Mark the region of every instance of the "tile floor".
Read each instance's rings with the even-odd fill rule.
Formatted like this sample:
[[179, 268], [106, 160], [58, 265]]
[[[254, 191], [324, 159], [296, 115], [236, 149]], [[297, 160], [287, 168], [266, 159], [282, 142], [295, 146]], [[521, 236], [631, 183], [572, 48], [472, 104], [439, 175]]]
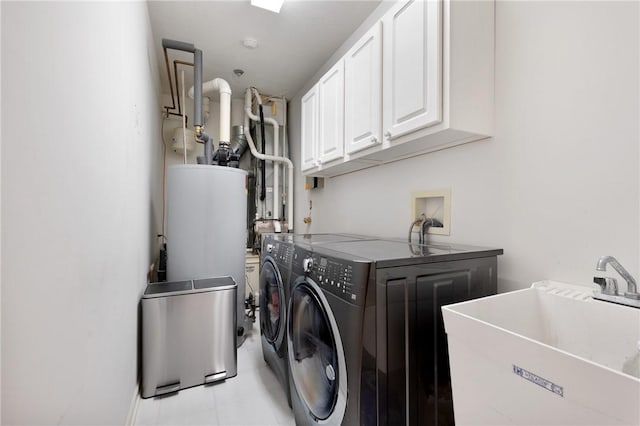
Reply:
[[291, 425], [295, 425], [293, 414], [288, 405], [283, 391], [274, 374], [263, 359], [257, 320], [242, 346], [237, 350], [237, 376], [210, 386], [199, 386], [179, 391], [177, 394], [156, 398], [142, 399], [139, 405], [134, 425]]

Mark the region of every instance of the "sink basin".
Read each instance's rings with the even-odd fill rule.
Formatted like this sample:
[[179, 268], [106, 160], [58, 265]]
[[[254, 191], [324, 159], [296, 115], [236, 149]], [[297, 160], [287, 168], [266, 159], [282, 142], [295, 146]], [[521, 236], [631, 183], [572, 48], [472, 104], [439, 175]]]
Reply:
[[640, 309], [594, 300], [589, 287], [546, 281], [534, 284], [531, 288], [447, 306], [442, 308], [448, 343], [455, 418], [456, 424], [585, 425], [640, 425]]

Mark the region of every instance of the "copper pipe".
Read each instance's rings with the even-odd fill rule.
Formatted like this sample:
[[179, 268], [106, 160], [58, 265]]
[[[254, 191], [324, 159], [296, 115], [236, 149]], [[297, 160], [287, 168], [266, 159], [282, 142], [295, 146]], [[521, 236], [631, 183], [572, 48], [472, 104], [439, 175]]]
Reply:
[[[173, 80], [172, 80], [167, 49], [166, 47], [163, 47], [165, 61], [169, 83], [171, 97], [172, 107], [164, 106], [167, 114], [172, 115], [178, 116], [182, 116], [181, 106], [179, 97], [178, 100], [177, 113], [168, 111], [171, 110], [176, 110], [176, 102], [174, 93], [173, 88]], [[174, 75], [177, 76], [177, 65], [179, 64], [183, 65], [194, 66], [193, 63], [177, 60], [173, 60], [174, 68]], [[175, 81], [175, 85], [176, 89], [175, 94], [179, 93], [178, 80], [176, 77]]]
[[[175, 110], [176, 109], [175, 104], [175, 100], [173, 90], [171, 75], [170, 71], [168, 55], [166, 47], [163, 47], [164, 54], [167, 73], [167, 75], [169, 80], [169, 84], [172, 102], [172, 106], [171, 107], [165, 106], [164, 107], [167, 111], [168, 115], [169, 113], [169, 109]], [[174, 112], [172, 115], [176, 115]]]

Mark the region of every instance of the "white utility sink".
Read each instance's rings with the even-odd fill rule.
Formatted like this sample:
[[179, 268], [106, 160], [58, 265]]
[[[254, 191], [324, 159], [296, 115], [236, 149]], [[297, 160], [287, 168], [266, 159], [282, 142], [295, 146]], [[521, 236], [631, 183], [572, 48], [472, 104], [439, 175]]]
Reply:
[[594, 300], [589, 287], [546, 281], [533, 284], [531, 288], [442, 307], [448, 341], [455, 419], [457, 425], [479, 424], [558, 425], [640, 425], [640, 309]]

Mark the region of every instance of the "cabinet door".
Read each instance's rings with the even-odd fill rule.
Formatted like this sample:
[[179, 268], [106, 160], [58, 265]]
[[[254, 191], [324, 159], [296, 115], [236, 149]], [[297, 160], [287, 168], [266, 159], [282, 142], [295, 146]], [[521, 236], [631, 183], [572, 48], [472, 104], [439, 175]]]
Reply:
[[325, 163], [337, 159], [342, 158], [344, 154], [344, 61], [342, 59], [322, 77], [318, 83], [319, 99], [319, 105], [318, 124], [319, 128], [318, 137], [318, 155], [321, 163]]
[[404, 134], [439, 123], [442, 119], [442, 34], [441, 1], [410, 0], [400, 2], [383, 17], [383, 94], [384, 101], [383, 120], [384, 136], [388, 139], [393, 139]]
[[381, 143], [381, 123], [382, 107], [381, 103], [382, 77], [382, 42], [381, 23], [378, 22], [361, 38], [345, 56], [345, 147], [346, 153], [350, 154]]
[[301, 103], [301, 170], [305, 171], [317, 166], [317, 149], [318, 127], [318, 102], [319, 96], [317, 83], [308, 93], [303, 96]]
[[451, 388], [447, 340], [441, 309], [444, 305], [460, 302], [497, 293], [497, 256], [378, 269], [376, 280], [377, 338], [376, 342], [378, 354], [377, 365], [379, 369], [377, 384], [380, 391], [378, 409], [380, 415], [377, 423], [391, 425], [400, 424], [445, 426], [454, 424], [453, 402]]

